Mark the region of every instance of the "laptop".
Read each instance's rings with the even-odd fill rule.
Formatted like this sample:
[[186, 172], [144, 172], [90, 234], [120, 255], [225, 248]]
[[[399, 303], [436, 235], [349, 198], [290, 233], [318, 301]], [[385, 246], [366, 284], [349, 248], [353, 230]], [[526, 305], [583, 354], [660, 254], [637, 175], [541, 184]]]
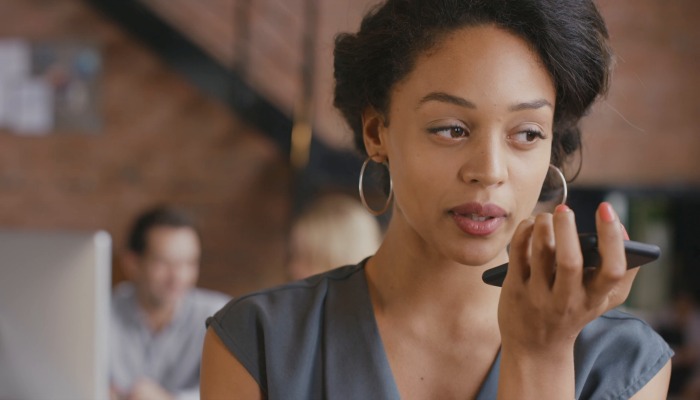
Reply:
[[100, 400], [109, 398], [108, 363], [109, 344], [108, 340], [111, 281], [111, 236], [106, 232], [6, 230], [0, 228], [0, 399]]

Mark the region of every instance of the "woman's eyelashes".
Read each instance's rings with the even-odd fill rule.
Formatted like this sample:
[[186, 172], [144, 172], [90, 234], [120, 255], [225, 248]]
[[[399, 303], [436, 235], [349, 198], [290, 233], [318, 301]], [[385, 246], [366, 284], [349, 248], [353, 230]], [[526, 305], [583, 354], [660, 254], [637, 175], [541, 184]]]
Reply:
[[538, 129], [531, 128], [527, 128], [519, 131], [517, 133], [510, 135], [510, 139], [520, 144], [531, 144], [539, 140], [545, 139], [546, 137], [542, 131]]
[[[441, 138], [450, 139], [459, 139], [468, 138], [470, 135], [469, 129], [461, 125], [451, 124], [441, 126], [431, 127], [427, 129], [428, 132]], [[527, 128], [518, 131], [515, 133], [508, 135], [508, 139], [509, 139], [517, 144], [526, 145], [532, 144], [539, 140], [546, 139], [546, 137], [542, 130], [534, 128]]]
[[458, 125], [447, 125], [443, 126], [432, 127], [428, 128], [428, 132], [443, 138], [455, 139], [467, 137], [469, 136], [469, 131], [465, 127]]

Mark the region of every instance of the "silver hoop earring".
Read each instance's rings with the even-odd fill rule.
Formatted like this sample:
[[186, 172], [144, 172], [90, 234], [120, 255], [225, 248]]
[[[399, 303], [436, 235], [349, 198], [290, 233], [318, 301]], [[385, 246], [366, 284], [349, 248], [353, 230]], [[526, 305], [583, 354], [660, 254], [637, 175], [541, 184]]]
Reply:
[[565, 177], [563, 173], [559, 168], [552, 164], [550, 164], [548, 169], [553, 169], [556, 173], [556, 174], [560, 179], [561, 180], [563, 193], [562, 198], [560, 204], [566, 204], [568, 193], [567, 182]]
[[[379, 210], [375, 210], [370, 207], [367, 202], [365, 197], [363, 185], [365, 171], [368, 164], [372, 157], [368, 157], [363, 163], [360, 172], [358, 189], [360, 198], [363, 205], [372, 215], [377, 216], [381, 215], [387, 211], [390, 206], [391, 202], [393, 198], [393, 183], [389, 174], [389, 193], [386, 201], [383, 207]], [[386, 161], [380, 163], [385, 166], [388, 172], [389, 167]]]

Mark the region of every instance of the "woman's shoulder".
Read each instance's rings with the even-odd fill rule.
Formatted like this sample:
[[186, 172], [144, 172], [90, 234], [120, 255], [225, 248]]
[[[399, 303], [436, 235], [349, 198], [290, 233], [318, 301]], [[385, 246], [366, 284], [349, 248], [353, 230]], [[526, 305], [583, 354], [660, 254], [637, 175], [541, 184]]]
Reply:
[[220, 334], [252, 327], [262, 329], [274, 322], [276, 329], [289, 325], [320, 318], [326, 302], [326, 297], [334, 294], [337, 286], [346, 285], [358, 286], [364, 283], [363, 264], [344, 266], [301, 280], [280, 285], [249, 293], [231, 300], [208, 321], [208, 325], [215, 324], [215, 328]]
[[599, 398], [604, 394], [610, 398], [628, 398], [644, 386], [668, 361], [673, 354], [667, 343], [642, 319], [625, 311], [615, 309], [602, 315], [587, 325], [578, 336], [575, 347], [577, 383], [577, 394], [581, 394], [580, 398]]
[[356, 275], [362, 270], [363, 264], [342, 266], [341, 267], [300, 280], [252, 292], [231, 300], [221, 311], [226, 314], [243, 309], [263, 309], [267, 312], [285, 312], [296, 309], [300, 304], [311, 305], [306, 303], [319, 301], [335, 285], [341, 282], [355, 281]]
[[615, 346], [622, 346], [626, 347], [638, 345], [643, 346], [656, 346], [662, 350], [668, 347], [664, 341], [646, 321], [639, 317], [629, 312], [619, 309], [615, 309], [605, 313], [587, 325], [582, 331], [577, 340], [577, 345], [585, 347], [589, 353], [593, 349], [612, 351], [616, 350]]
[[280, 378], [291, 371], [302, 374], [307, 372], [309, 365], [314, 363], [307, 358], [316, 353], [328, 318], [337, 318], [338, 310], [342, 311], [338, 304], [352, 304], [353, 300], [346, 297], [366, 292], [366, 282], [362, 273], [363, 264], [342, 267], [298, 281], [258, 291], [233, 299], [206, 322], [215, 331], [224, 344], [265, 391], [277, 389], [268, 387], [268, 377], [274, 382], [287, 382], [288, 380]]

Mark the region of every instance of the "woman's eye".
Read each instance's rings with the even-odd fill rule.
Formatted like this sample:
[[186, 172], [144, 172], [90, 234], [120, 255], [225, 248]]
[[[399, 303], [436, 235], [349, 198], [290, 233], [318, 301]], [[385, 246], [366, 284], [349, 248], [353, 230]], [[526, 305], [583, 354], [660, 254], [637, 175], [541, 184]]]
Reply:
[[436, 135], [447, 138], [460, 138], [468, 136], [468, 132], [464, 127], [458, 126], [446, 126], [444, 127], [440, 127], [430, 128], [429, 132]]
[[515, 134], [510, 137], [514, 138], [517, 142], [524, 143], [532, 143], [539, 139], [543, 139], [546, 137], [540, 131], [536, 130], [525, 130]]

